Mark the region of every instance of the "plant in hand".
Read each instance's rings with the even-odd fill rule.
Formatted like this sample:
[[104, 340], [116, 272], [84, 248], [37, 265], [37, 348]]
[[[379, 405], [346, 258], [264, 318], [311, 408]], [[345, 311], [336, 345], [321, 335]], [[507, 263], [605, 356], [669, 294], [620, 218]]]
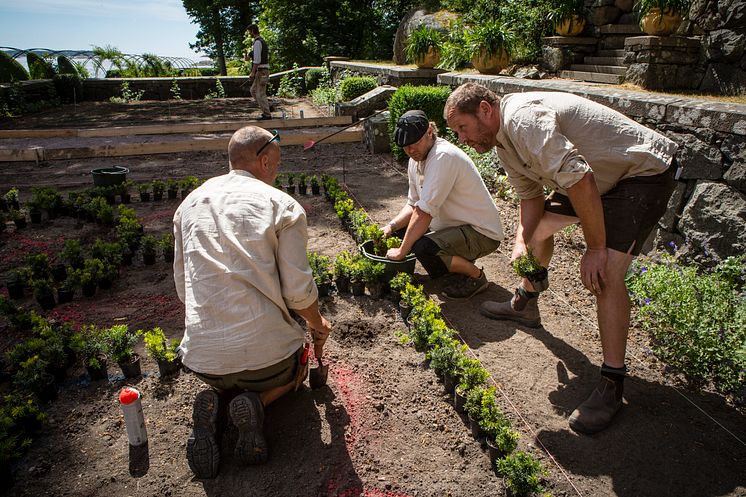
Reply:
[[521, 255], [512, 262], [512, 268], [517, 275], [528, 279], [536, 291], [544, 291], [548, 286], [548, 272], [530, 250], [525, 254]]

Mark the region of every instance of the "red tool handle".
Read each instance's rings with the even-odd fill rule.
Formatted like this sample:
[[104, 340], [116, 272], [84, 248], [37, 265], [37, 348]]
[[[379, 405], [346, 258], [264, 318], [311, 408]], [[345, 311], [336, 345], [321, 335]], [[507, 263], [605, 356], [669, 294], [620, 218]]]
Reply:
[[307, 364], [309, 355], [310, 349], [309, 343], [306, 342], [304, 345], [304, 349], [301, 356], [300, 360], [300, 364], [303, 365]]

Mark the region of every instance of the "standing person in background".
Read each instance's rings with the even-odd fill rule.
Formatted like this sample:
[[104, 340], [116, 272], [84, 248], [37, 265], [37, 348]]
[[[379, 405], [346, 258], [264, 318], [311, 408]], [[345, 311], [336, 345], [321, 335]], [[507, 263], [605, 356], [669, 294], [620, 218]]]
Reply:
[[[643, 244], [665, 211], [675, 185], [677, 145], [666, 137], [601, 104], [569, 93], [535, 92], [508, 94], [501, 98], [480, 84], [468, 83], [459, 87], [448, 97], [443, 115], [460, 140], [483, 154], [494, 147], [511, 184], [520, 198], [519, 223], [512, 255], [513, 260], [531, 250], [544, 267], [548, 267], [554, 248], [553, 235], [568, 225], [580, 222], [587, 247], [580, 261], [580, 276], [584, 287], [595, 296], [603, 357], [600, 380], [588, 399], [575, 409], [569, 419], [570, 428], [587, 435], [605, 429], [622, 405], [626, 347], [630, 318], [630, 302], [625, 283], [625, 275], [632, 258], [640, 252]], [[490, 318], [515, 321], [531, 327], [541, 326], [537, 293], [528, 280], [524, 279], [509, 302], [483, 302], [480, 312]], [[549, 187], [554, 191], [545, 199], [543, 187]]]
[[251, 60], [252, 64], [251, 72], [249, 76], [251, 82], [250, 92], [260, 108], [262, 113], [261, 119], [264, 120], [272, 119], [270, 107], [266, 92], [269, 78], [269, 52], [267, 43], [261, 36], [257, 25], [253, 24], [247, 28], [247, 31], [254, 41], [251, 50], [247, 52], [246, 58]]

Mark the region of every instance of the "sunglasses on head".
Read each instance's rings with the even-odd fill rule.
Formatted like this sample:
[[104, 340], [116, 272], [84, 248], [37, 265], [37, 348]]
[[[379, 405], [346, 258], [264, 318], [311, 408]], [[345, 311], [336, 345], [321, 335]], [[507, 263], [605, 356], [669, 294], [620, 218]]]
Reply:
[[273, 130], [273, 136], [257, 150], [256, 154], [257, 158], [263, 150], [271, 143], [276, 140], [279, 144], [280, 138], [278, 130], [274, 129], [276, 130]]

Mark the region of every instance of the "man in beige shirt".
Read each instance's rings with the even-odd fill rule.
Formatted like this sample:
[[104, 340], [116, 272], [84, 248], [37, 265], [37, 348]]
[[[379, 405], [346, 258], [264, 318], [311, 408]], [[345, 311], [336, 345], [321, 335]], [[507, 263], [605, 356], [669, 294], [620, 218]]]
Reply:
[[[547, 268], [553, 252], [553, 234], [570, 224], [581, 223], [587, 247], [579, 265], [582, 284], [597, 298], [597, 312], [603, 356], [600, 381], [587, 400], [572, 413], [569, 420], [571, 428], [582, 433], [594, 433], [607, 427], [622, 404], [626, 346], [630, 316], [630, 303], [624, 279], [628, 266], [664, 212], [674, 187], [676, 145], [664, 136], [605, 106], [571, 94], [551, 92], [531, 92], [500, 97], [485, 87], [471, 83], [458, 87], [447, 100], [444, 113], [449, 125], [463, 142], [482, 152], [495, 148], [511, 184], [521, 199], [519, 224], [512, 256], [513, 260], [530, 250]], [[509, 302], [486, 302], [479, 308], [483, 314], [494, 319], [513, 320], [533, 328], [541, 325], [537, 302], [539, 294], [525, 278]], [[543, 187], [551, 188], [554, 192], [545, 199]]]
[[317, 291], [307, 259], [307, 227], [305, 211], [293, 198], [272, 186], [280, 164], [279, 135], [250, 125], [239, 130], [232, 136], [228, 146], [230, 173], [210, 179], [187, 196], [174, 214], [175, 257], [174, 276], [178, 296], [185, 304], [185, 332], [180, 346], [183, 363], [212, 388], [200, 392], [195, 399], [193, 413], [194, 428], [186, 447], [190, 467], [198, 478], [214, 478], [218, 472], [220, 451], [216, 422], [221, 397], [230, 397], [229, 414], [239, 433], [235, 457], [243, 464], [263, 463], [267, 458], [267, 445], [262, 430], [265, 406], [299, 386], [307, 374], [307, 365], [299, 362], [304, 346], [304, 331], [291, 316], [290, 309], [304, 318], [313, 337], [315, 351], [319, 357], [331, 326], [319, 313]]

